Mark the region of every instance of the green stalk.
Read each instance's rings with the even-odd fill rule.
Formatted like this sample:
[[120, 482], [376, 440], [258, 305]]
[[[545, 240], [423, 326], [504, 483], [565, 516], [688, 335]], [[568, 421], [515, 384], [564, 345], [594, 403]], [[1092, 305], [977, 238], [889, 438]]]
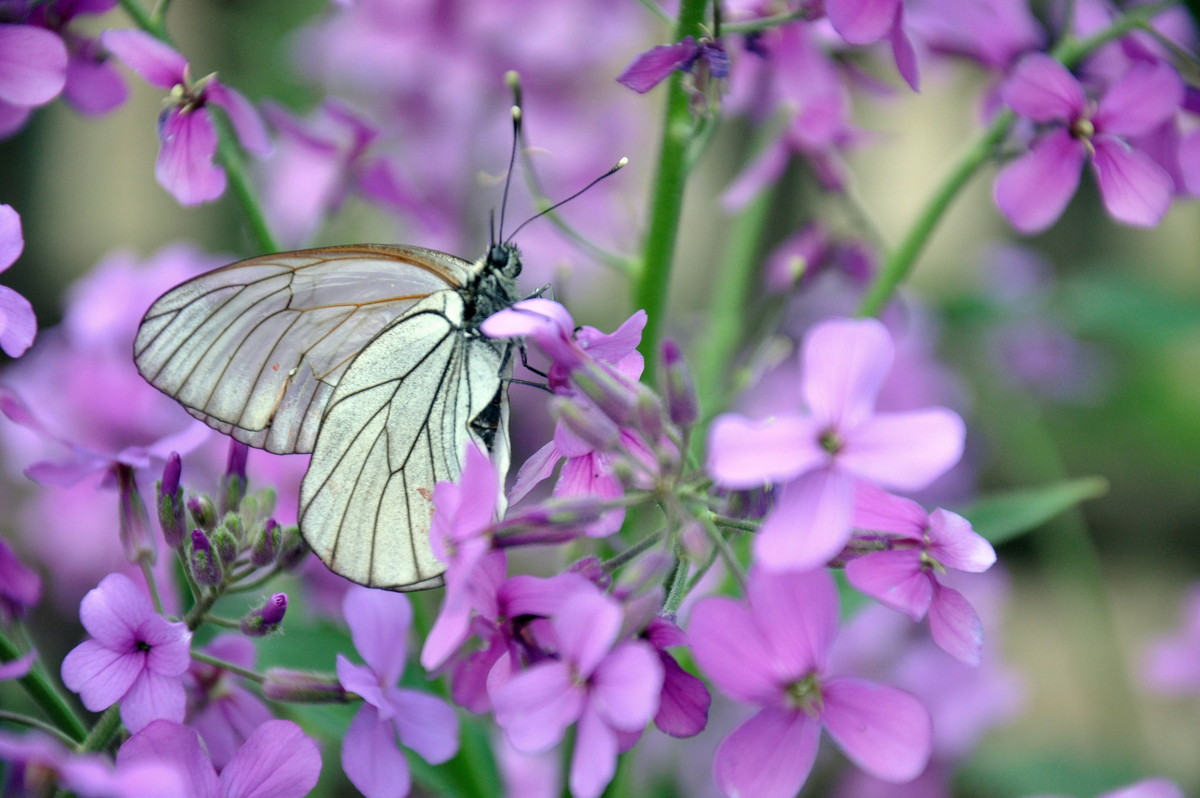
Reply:
[[[686, 180], [688, 147], [693, 131], [689, 97], [683, 85], [683, 74], [677, 71], [670, 78], [659, 156], [651, 201], [645, 249], [637, 282], [634, 289], [634, 306], [646, 310], [648, 317], [640, 348], [646, 360], [644, 380], [652, 384], [657, 363], [655, 354], [666, 307], [671, 268], [674, 258]], [[675, 41], [698, 35], [708, 0], [682, 0], [674, 36]]]
[[[937, 188], [895, 250], [889, 254], [859, 307], [859, 316], [875, 316], [881, 312], [898, 286], [909, 276], [921, 251], [948, 208], [961, 190], [982, 165], [990, 160], [1014, 121], [1016, 115], [1005, 109], [969, 147]], [[1101, 46], [1144, 25], [1157, 14], [1175, 5], [1172, 0], [1133, 8], [1107, 28], [1079, 42], [1067, 36], [1050, 54], [1069, 68], [1081, 59]]]
[[119, 703], [114, 703], [105, 711], [87, 736], [76, 748], [81, 753], [104, 751], [112, 743], [121, 726]]
[[[84, 740], [87, 735], [87, 728], [55, 684], [50, 681], [39, 664], [35, 663], [30, 672], [17, 680], [20, 685], [51, 719], [58, 728], [76, 742]], [[0, 661], [7, 662], [18, 658], [23, 654], [8, 636], [0, 630]]]

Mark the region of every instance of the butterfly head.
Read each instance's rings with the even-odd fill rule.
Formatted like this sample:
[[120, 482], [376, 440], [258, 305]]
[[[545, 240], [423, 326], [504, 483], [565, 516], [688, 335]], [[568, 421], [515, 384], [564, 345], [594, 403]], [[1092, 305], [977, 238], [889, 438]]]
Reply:
[[500, 275], [510, 279], [515, 279], [521, 272], [522, 267], [517, 247], [509, 241], [492, 244], [487, 252], [485, 268], [487, 272]]

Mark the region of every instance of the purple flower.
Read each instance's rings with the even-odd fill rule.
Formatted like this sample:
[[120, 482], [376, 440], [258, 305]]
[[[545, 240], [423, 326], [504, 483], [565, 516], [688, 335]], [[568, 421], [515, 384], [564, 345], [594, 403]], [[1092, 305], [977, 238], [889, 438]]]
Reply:
[[644, 636], [654, 646], [662, 666], [664, 676], [658, 711], [654, 719], [655, 725], [664, 733], [677, 738], [693, 737], [703, 731], [707, 723], [711, 696], [703, 682], [683, 669], [665, 649], [686, 645], [687, 637], [675, 624], [662, 617], [654, 617], [645, 629]]
[[83, 598], [80, 610], [81, 622], [92, 637], [69, 652], [62, 663], [62, 679], [67, 688], [78, 693], [88, 710], [100, 711], [119, 701], [122, 721], [128, 730], [136, 732], [155, 719], [184, 720], [185, 694], [181, 678], [189, 666], [191, 633], [183, 623], [170, 623], [155, 612], [146, 596], [123, 574], [111, 574]]
[[861, 483], [856, 490], [854, 528], [895, 535], [887, 540], [888, 550], [868, 553], [849, 562], [845, 573], [854, 587], [917, 621], [929, 613], [932, 636], [943, 650], [967, 664], [978, 665], [981, 660], [983, 629], [979, 616], [961, 593], [943, 584], [938, 577], [948, 569], [977, 573], [985, 571], [994, 564], [996, 557], [993, 547], [974, 531], [967, 520], [956, 514], [940, 508], [929, 514], [915, 502], [893, 496], [869, 483]]
[[[31, 304], [22, 296], [6, 286], [0, 285], [0, 349], [13, 358], [20, 357], [33, 342], [37, 330], [36, 319]], [[16, 260], [23, 250], [24, 242], [19, 215], [10, 205], [0, 204], [0, 272], [7, 270]], [[1, 33], [8, 26], [0, 26]], [[0, 40], [0, 52], [4, 46]]]
[[722, 42], [703, 38], [699, 41], [689, 36], [676, 44], [657, 46], [637, 56], [617, 78], [618, 82], [639, 93], [647, 92], [675, 71], [692, 72], [698, 61], [702, 60], [711, 78], [722, 79], [729, 75], [729, 59]]
[[491, 694], [496, 720], [515, 749], [525, 752], [543, 752], [559, 742], [570, 725], [577, 722], [575, 745], [570, 768], [569, 785], [575, 798], [596, 798], [611, 780], [623, 736], [642, 731], [656, 714], [663, 680], [662, 666], [651, 647], [645, 642], [619, 640], [623, 614], [616, 600], [594, 589], [575, 593], [550, 621], [557, 644], [558, 658], [544, 661], [514, 675]]
[[[191, 665], [185, 680], [188, 688], [189, 720], [187, 724], [200, 735], [215, 767], [221, 770], [228, 765], [238, 750], [260, 725], [272, 719], [272, 713], [257, 696], [242, 687], [236, 677], [224, 670], [195, 660]], [[254, 643], [242, 636], [229, 634], [217, 637], [202, 651], [223, 661], [248, 669], [254, 669], [256, 654]]]
[[774, 570], [806, 570], [825, 563], [839, 552], [850, 538], [855, 486], [861, 480], [904, 490], [922, 489], [956, 462], [962, 453], [964, 426], [957, 414], [943, 408], [897, 413], [875, 413], [874, 406], [878, 391], [891, 366], [894, 354], [891, 336], [879, 321], [838, 319], [821, 323], [810, 330], [804, 343], [802, 391], [809, 413], [782, 412], [761, 422], [730, 413], [716, 419], [710, 432], [708, 470], [721, 486], [748, 489], [772, 482], [780, 485], [779, 501], [764, 521], [755, 543], [755, 557], [766, 568]]
[[427, 637], [421, 655], [421, 663], [428, 671], [439, 667], [468, 635], [470, 618], [477, 601], [476, 593], [486, 585], [481, 569], [492, 546], [487, 533], [496, 515], [502, 492], [498, 474], [488, 455], [472, 444], [468, 444], [462, 473], [457, 482], [440, 482], [435, 486], [433, 498], [434, 512], [430, 529], [430, 543], [436, 557], [446, 565], [446, 590], [439, 615]]
[[[529, 299], [497, 313], [483, 323], [483, 332], [492, 337], [530, 337], [552, 360], [547, 383], [557, 396], [569, 398], [579, 422], [575, 427], [560, 420], [555, 427], [554, 438], [526, 461], [520, 470], [509, 498], [518, 503], [539, 483], [549, 477], [561, 460], [563, 464], [553, 495], [557, 497], [587, 496], [613, 500], [624, 495], [624, 487], [614, 471], [621, 453], [636, 457], [643, 468], [656, 470], [658, 458], [639, 433], [622, 422], [630, 420], [637, 400], [635, 386], [645, 364], [641, 355], [636, 350], [646, 318], [644, 311], [637, 311], [610, 335], [585, 325], [576, 331], [573, 319], [563, 305], [544, 299]], [[624, 520], [624, 509], [614, 509], [590, 527], [587, 534], [598, 537], [614, 533]], [[588, 425], [605, 431], [586, 438], [579, 434], [579, 425]], [[580, 388], [580, 381], [587, 379], [586, 391]]]
[[867, 44], [888, 38], [892, 48], [894, 60], [901, 75], [914, 90], [919, 89], [919, 72], [913, 47], [904, 30], [904, 0], [824, 0], [825, 11], [834, 29], [843, 39], [852, 44]]
[[33, 25], [0, 24], [0, 138], [10, 135], [21, 128], [33, 108], [48, 103], [58, 96], [66, 83], [68, 53], [61, 39], [52, 32]]
[[397, 739], [432, 764], [439, 764], [450, 759], [458, 749], [458, 720], [452, 708], [442, 700], [426, 693], [396, 687], [406, 663], [406, 642], [412, 611], [408, 598], [402, 594], [356, 587], [346, 593], [342, 608], [356, 648], [367, 664], [357, 666], [338, 653], [337, 670], [339, 681], [345, 689], [360, 696], [364, 702], [347, 730], [342, 747], [342, 764], [347, 776], [367, 798], [406, 795], [410, 785], [410, 774], [404, 755], [397, 745]]
[[39, 602], [41, 595], [41, 581], [37, 573], [23, 564], [7, 542], [0, 538], [0, 622], [8, 623], [15, 619], [24, 618], [28, 610]]
[[1150, 132], [1174, 116], [1183, 99], [1183, 84], [1173, 68], [1162, 62], [1138, 62], [1106, 90], [1097, 104], [1090, 103], [1082, 85], [1062, 64], [1049, 56], [1037, 53], [1023, 57], [1002, 89], [1003, 99], [1016, 113], [1048, 128], [1034, 142], [1029, 152], [1003, 168], [996, 179], [994, 194], [998, 207], [1022, 233], [1036, 233], [1054, 224], [1075, 192], [1084, 161], [1090, 161], [1106, 208], [1115, 219], [1134, 226], [1155, 226], [1167, 212], [1173, 189], [1172, 177], [1147, 154], [1132, 144], [1130, 138]]
[[1010, 0], [973, 0], [967, 3], [956, 0], [908, 0], [906, 6], [907, 26], [929, 47], [938, 52], [970, 58], [992, 70], [1004, 70], [1020, 55], [1042, 45], [1045, 36], [1027, 3], [1015, 3]]
[[1183, 605], [1182, 628], [1173, 634], [1155, 640], [1144, 653], [1141, 671], [1142, 681], [1150, 688], [1158, 692], [1168, 694], [1200, 694], [1200, 585], [1195, 585], [1189, 593]]
[[156, 164], [156, 178], [180, 203], [187, 205], [198, 204], [215, 199], [223, 193], [225, 186], [225, 170], [213, 162], [218, 143], [218, 134], [207, 106], [210, 102], [225, 111], [242, 145], [253, 153], [264, 154], [270, 150], [266, 129], [254, 106], [241, 94], [209, 76], [194, 82], [190, 79], [188, 62], [182, 55], [149, 34], [135, 30], [111, 30], [102, 34], [102, 44], [149, 84], [172, 91], [171, 104], [159, 120], [159, 134], [162, 144]]
[[[1117, 790], [1101, 794], [1096, 798], [1185, 798], [1183, 791], [1173, 782], [1159, 778], [1140, 781]], [[1036, 798], [1061, 798], [1057, 796], [1043, 795]]]
[[694, 608], [688, 632], [697, 664], [721, 690], [737, 701], [758, 705], [761, 709], [724, 739], [714, 759], [714, 778], [725, 793], [767, 798], [794, 795], [805, 782], [816, 758], [820, 729], [824, 727], [856, 766], [887, 781], [902, 782], [916, 777], [925, 767], [931, 748], [931, 724], [927, 712], [911, 694], [859, 678], [828, 676], [827, 659], [837, 630], [838, 602], [833, 580], [825, 570], [809, 572], [780, 574], [760, 571], [750, 574], [747, 604], [723, 597], [704, 599]]
[[317, 783], [321, 766], [320, 754], [315, 743], [293, 722], [282, 720], [271, 720], [261, 725], [247, 738], [218, 776], [195, 731], [169, 720], [157, 720], [136, 733], [120, 747], [117, 758], [118, 768], [139, 765], [169, 765], [186, 778], [183, 789], [174, 794], [180, 798], [304, 798]]
[[151, 761], [113, 764], [98, 755], [73, 753], [64, 748], [58, 741], [37, 733], [18, 736], [0, 732], [0, 761], [6, 764], [6, 795], [15, 788], [17, 796], [49, 794], [48, 787], [56, 785], [83, 798], [180, 798], [183, 794], [184, 779], [181, 773], [166, 763]]

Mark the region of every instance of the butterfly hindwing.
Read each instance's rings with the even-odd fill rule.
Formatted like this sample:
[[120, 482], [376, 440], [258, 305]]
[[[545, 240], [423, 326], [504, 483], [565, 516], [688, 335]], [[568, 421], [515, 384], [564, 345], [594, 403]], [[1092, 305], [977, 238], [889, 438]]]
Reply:
[[[428, 538], [434, 485], [439, 481], [456, 479], [461, 471], [461, 459], [468, 440], [483, 445], [470, 423], [492, 403], [501, 387], [506, 346], [463, 330], [464, 301], [456, 291], [441, 291], [424, 299], [382, 332], [350, 363], [328, 402], [301, 490], [300, 525], [308, 544], [332, 570], [360, 584], [410, 591], [439, 585], [444, 567], [433, 555]], [[497, 430], [507, 448], [507, 429]]]

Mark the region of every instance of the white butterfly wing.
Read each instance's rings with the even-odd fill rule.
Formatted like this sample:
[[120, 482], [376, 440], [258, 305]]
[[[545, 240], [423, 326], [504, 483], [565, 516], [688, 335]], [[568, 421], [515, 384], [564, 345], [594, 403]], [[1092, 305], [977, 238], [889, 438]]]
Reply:
[[351, 361], [379, 332], [428, 295], [464, 284], [474, 267], [469, 262], [441, 252], [417, 247], [357, 245], [268, 255], [235, 263], [200, 276], [163, 295], [148, 311], [137, 334], [134, 355], [138, 369], [148, 381], [183, 404], [195, 417], [247, 444], [277, 453], [311, 452], [326, 405]]
[[[345, 371], [329, 401], [301, 489], [300, 528], [311, 549], [336, 573], [368, 586], [412, 591], [441, 585], [444, 566], [435, 558], [428, 542], [433, 488], [438, 481], [456, 479], [462, 471], [461, 459], [468, 440], [483, 443], [470, 423], [491, 404], [501, 386], [505, 346], [463, 332], [464, 305], [459, 294], [448, 290], [426, 298], [371, 342]], [[507, 460], [507, 408], [502, 401], [496, 443]]]

